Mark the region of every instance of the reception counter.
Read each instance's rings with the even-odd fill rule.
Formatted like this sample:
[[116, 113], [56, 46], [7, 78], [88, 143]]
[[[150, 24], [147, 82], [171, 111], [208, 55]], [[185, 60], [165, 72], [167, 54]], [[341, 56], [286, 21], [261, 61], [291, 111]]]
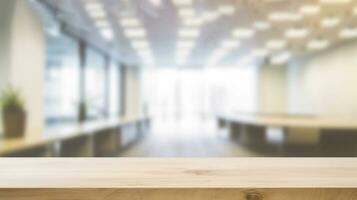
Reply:
[[15, 157], [81, 157], [104, 156], [114, 154], [118, 152], [119, 148], [123, 148], [144, 134], [150, 124], [150, 117], [129, 117], [131, 118], [115, 119], [110, 119], [83, 123], [70, 126], [63, 126], [59, 128], [54, 128], [47, 130], [43, 133], [26, 133], [27, 137], [12, 139], [0, 139], [0, 156]]
[[351, 158], [246, 158], [209, 158], [203, 159], [181, 158], [148, 159], [132, 158], [114, 158], [110, 159], [80, 158], [76, 159], [54, 158], [33, 158], [29, 159], [3, 158], [0, 162], [0, 199], [13, 200], [42, 200], [47, 199], [76, 200], [97, 200], [102, 199], [109, 200], [130, 199], [163, 200], [171, 199], [180, 200], [259, 200], [263, 199], [272, 200], [352, 200], [357, 199], [357, 159]]

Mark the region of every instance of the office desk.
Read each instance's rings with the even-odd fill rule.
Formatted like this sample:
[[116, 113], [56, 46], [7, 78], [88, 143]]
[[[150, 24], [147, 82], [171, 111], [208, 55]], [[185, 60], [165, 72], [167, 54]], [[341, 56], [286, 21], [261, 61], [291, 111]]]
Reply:
[[[130, 134], [135, 137], [142, 133], [138, 133], [139, 127], [148, 126], [150, 121], [149, 117], [141, 116], [137, 117], [130, 117], [119, 119], [109, 119], [90, 122], [57, 128], [47, 130], [43, 133], [37, 133], [33, 134], [27, 133], [25, 137], [12, 139], [0, 139], [0, 156], [8, 156], [17, 155], [18, 151], [20, 156], [26, 155], [31, 156], [44, 156], [49, 157], [56, 156], [99, 156], [103, 154], [102, 152], [95, 152], [96, 149], [101, 150], [108, 150], [103, 148], [103, 146], [112, 146], [114, 151], [121, 141]], [[135, 127], [135, 130], [129, 131], [124, 131], [129, 127]], [[116, 144], [108, 144], [112, 142]]]
[[357, 199], [357, 159], [349, 158], [340, 159], [334, 158], [315, 158], [311, 159], [305, 158], [216, 158], [202, 159], [180, 158], [146, 159], [135, 158], [111, 159], [42, 159], [0, 159], [0, 199], [13, 200], [42, 200], [46, 199], [77, 200], [97, 200], [102, 199], [109, 200], [130, 199], [163, 200], [171, 199], [178, 200], [258, 200], [262, 199], [273, 200], [339, 200], [348, 200]]
[[288, 155], [299, 155], [294, 152], [306, 150], [303, 156], [355, 156], [357, 152], [356, 144], [357, 140], [357, 119], [340, 119], [326, 118], [314, 116], [286, 115], [258, 114], [233, 114], [231, 115], [220, 115], [218, 119], [220, 126], [228, 127], [232, 137], [242, 144], [257, 149], [272, 149], [273, 152], [284, 153], [289, 152]]

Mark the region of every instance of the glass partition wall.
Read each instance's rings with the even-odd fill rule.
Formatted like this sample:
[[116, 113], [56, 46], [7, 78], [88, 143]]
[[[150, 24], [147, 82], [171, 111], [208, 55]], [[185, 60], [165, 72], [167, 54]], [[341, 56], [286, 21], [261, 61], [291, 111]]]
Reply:
[[[79, 107], [81, 102], [86, 105], [86, 120], [93, 120], [102, 119], [108, 117], [117, 117], [120, 115], [121, 95], [120, 88], [121, 72], [119, 63], [106, 54], [66, 33], [62, 33], [58, 35], [47, 35], [47, 50], [45, 76], [45, 105], [46, 126], [50, 127], [58, 125], [70, 124], [74, 124], [78, 122], [79, 112]], [[81, 56], [81, 47], [84, 50]]]

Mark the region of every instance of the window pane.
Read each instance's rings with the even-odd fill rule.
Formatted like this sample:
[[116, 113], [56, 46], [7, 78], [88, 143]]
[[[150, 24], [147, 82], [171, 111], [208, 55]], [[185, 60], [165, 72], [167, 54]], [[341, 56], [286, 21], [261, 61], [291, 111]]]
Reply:
[[119, 116], [120, 110], [120, 69], [118, 63], [117, 63], [113, 61], [112, 60], [109, 71], [110, 82], [109, 101], [109, 112], [111, 117], [115, 117]]
[[89, 48], [86, 49], [86, 53], [85, 82], [85, 95], [87, 106], [88, 104], [87, 111], [87, 117], [91, 119], [95, 119], [104, 117], [106, 113], [106, 92], [105, 83], [106, 79], [105, 74], [105, 57], [99, 53]]
[[75, 122], [77, 117], [77, 106], [79, 99], [79, 71], [80, 67], [79, 54], [79, 45], [77, 41], [70, 37], [65, 35], [56, 36], [47, 35], [47, 50], [45, 76], [45, 115], [47, 123], [48, 124], [68, 122]]

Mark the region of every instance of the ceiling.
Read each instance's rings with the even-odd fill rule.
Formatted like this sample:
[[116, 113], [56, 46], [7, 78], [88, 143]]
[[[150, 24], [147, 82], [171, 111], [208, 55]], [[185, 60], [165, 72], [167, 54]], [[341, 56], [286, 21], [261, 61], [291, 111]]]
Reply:
[[254, 65], [259, 62], [268, 60], [273, 64], [282, 64], [289, 61], [293, 57], [322, 51], [357, 38], [357, 0], [198, 0], [60, 0], [44, 0], [55, 8], [60, 18], [76, 27], [80, 27], [84, 34], [92, 36], [109, 49], [113, 49], [124, 62], [137, 63], [144, 65], [168, 67], [177, 66], [189, 67]]

